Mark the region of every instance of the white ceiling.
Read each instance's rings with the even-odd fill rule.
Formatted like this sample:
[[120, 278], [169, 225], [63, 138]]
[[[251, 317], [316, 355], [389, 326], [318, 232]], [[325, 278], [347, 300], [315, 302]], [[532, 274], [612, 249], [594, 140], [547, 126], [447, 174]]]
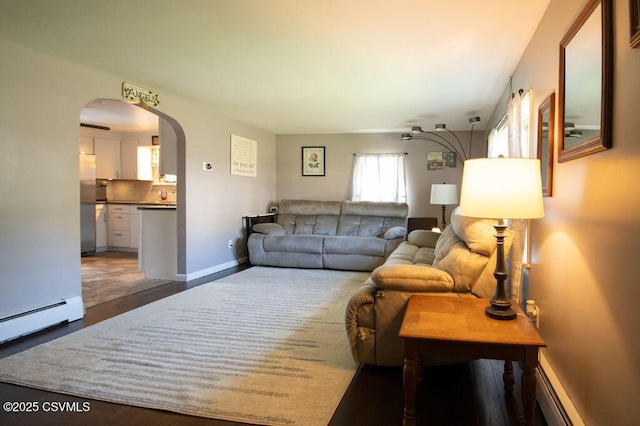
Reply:
[[131, 0], [88, 1], [84, 0], [0, 0], [0, 38], [144, 87], [159, 93], [161, 109], [163, 95], [173, 94], [207, 103], [218, 113], [278, 134], [406, 130], [415, 124], [427, 128], [444, 121], [451, 130], [468, 130], [468, 117], [480, 116], [483, 121], [476, 129], [482, 129], [507, 86], [510, 78], [550, 0]]

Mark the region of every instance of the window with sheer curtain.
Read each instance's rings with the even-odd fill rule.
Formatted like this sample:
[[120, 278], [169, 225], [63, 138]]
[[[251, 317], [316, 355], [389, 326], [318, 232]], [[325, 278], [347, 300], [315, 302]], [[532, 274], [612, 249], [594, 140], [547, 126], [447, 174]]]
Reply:
[[511, 97], [507, 104], [507, 111], [496, 127], [489, 132], [488, 141], [488, 149], [487, 156], [490, 158], [496, 158], [500, 156], [509, 157], [529, 157], [533, 152], [530, 139], [531, 129], [531, 114], [530, 97], [529, 92], [521, 91]]
[[354, 155], [352, 183], [352, 201], [379, 201], [406, 202], [405, 154], [363, 154], [359, 153]]

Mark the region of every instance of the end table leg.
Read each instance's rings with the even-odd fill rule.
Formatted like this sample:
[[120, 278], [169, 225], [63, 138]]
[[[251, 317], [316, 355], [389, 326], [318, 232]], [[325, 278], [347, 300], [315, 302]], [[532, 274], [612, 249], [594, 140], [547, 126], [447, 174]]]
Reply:
[[527, 426], [534, 426], [533, 414], [535, 409], [536, 399], [536, 389], [537, 387], [536, 374], [538, 363], [538, 350], [537, 346], [532, 348], [527, 348], [525, 355], [522, 388], [522, 395], [524, 419], [523, 424]]
[[510, 395], [512, 394], [515, 381], [513, 373], [513, 363], [509, 360], [505, 360], [504, 367], [503, 380], [505, 395]]
[[405, 341], [405, 355], [403, 371], [404, 396], [405, 402], [403, 416], [403, 426], [415, 426], [415, 410], [416, 390], [419, 364], [415, 348], [409, 341]]

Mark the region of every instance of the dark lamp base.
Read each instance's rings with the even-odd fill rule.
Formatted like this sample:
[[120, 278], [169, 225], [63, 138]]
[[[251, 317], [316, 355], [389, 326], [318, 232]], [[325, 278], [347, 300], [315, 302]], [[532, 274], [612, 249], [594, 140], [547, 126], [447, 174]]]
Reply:
[[486, 315], [494, 319], [503, 320], [510, 320], [515, 319], [517, 315], [515, 310], [510, 306], [505, 309], [498, 309], [492, 305], [486, 307], [485, 312]]

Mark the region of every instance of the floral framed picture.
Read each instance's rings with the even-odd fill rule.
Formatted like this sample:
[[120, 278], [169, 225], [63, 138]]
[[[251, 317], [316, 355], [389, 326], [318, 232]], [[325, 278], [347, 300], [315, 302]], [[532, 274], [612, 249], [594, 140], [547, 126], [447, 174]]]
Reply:
[[325, 176], [325, 147], [315, 146], [317, 147], [302, 147], [302, 176]]

